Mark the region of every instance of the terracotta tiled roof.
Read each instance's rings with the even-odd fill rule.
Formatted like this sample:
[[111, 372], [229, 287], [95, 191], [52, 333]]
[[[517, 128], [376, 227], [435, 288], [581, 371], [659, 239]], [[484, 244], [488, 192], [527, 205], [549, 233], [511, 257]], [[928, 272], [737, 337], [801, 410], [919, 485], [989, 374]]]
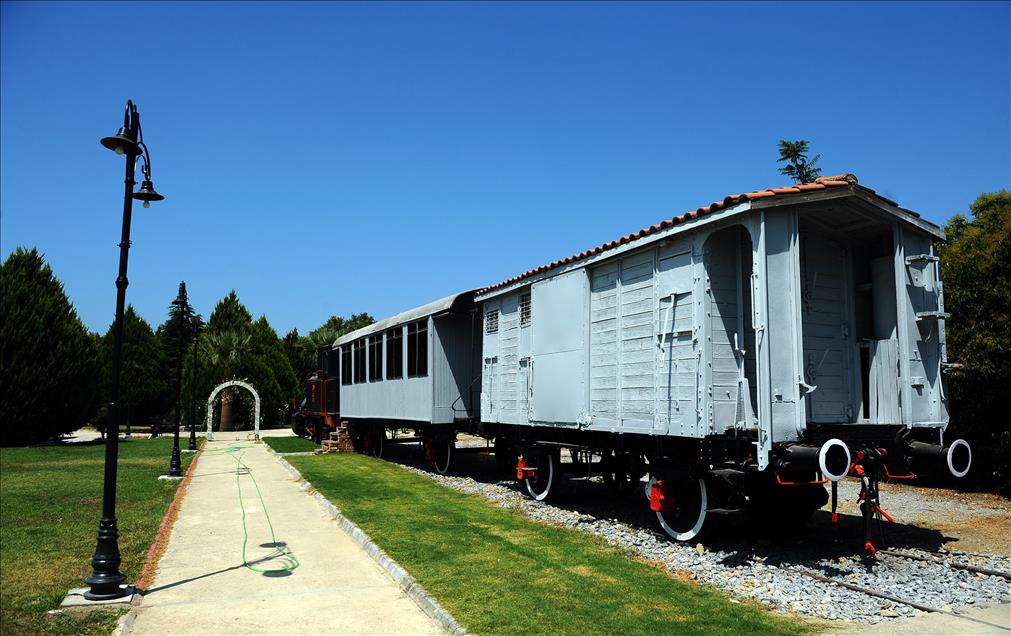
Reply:
[[[848, 173], [821, 177], [811, 183], [757, 190], [747, 193], [727, 196], [721, 201], [714, 202], [707, 206], [698, 208], [642, 229], [636, 232], [597, 246], [585, 251], [530, 270], [519, 275], [479, 290], [475, 293], [480, 295], [525, 279], [537, 274], [607, 251], [678, 224], [718, 210], [744, 202], [791, 194], [823, 190], [836, 187], [845, 187], [858, 184], [856, 176]], [[861, 186], [862, 190], [873, 191]]]

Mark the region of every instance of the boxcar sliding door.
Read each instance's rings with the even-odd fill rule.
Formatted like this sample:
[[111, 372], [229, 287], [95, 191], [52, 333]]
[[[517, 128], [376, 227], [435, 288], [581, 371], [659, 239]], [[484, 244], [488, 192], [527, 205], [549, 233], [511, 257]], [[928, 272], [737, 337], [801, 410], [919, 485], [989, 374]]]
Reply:
[[586, 270], [578, 269], [534, 284], [532, 288], [532, 305], [537, 308], [537, 318], [531, 326], [532, 391], [530, 411], [530, 421], [573, 425], [589, 422], [587, 403], [586, 374], [587, 349], [586, 351], [589, 288]]

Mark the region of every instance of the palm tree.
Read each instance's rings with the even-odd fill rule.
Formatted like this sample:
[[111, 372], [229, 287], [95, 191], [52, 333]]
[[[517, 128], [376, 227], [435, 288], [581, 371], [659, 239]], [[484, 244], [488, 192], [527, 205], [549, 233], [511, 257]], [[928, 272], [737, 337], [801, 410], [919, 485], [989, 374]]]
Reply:
[[[222, 381], [226, 382], [231, 379], [233, 371], [242, 359], [251, 339], [251, 335], [229, 330], [220, 332], [206, 334], [201, 341], [201, 347], [212, 365], [222, 370]], [[224, 389], [221, 394], [221, 412], [219, 430], [224, 431], [233, 431], [232, 414], [232, 397], [231, 389]]]

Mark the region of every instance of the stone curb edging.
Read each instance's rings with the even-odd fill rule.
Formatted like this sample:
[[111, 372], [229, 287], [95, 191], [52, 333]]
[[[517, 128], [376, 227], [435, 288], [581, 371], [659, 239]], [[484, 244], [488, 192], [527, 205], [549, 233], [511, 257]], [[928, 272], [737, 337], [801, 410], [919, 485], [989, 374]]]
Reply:
[[341, 529], [360, 545], [366, 552], [421, 609], [427, 615], [434, 620], [449, 634], [456, 636], [464, 636], [468, 633], [437, 600], [427, 593], [417, 581], [370, 539], [366, 533], [343, 515], [337, 507], [316, 490], [308, 480], [279, 453], [267, 445], [263, 445], [292, 476], [299, 484], [302, 489], [313, 496], [319, 505], [340, 525]]

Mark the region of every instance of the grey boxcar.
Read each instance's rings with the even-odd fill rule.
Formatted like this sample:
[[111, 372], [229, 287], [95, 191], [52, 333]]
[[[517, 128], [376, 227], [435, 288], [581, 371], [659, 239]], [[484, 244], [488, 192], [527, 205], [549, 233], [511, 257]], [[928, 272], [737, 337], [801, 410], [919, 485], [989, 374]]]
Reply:
[[519, 445], [522, 463], [518, 472], [535, 498], [547, 496], [561, 471], [559, 445], [603, 456], [604, 473], [614, 483], [634, 484], [648, 470], [652, 508], [669, 534], [685, 541], [699, 534], [710, 512], [737, 512], [775, 499], [779, 516], [805, 519], [828, 499], [823, 484], [845, 478], [855, 463], [868, 473], [866, 520], [878, 513], [874, 479], [880, 472], [909, 473], [911, 454], [939, 458], [956, 477], [966, 473], [972, 456], [964, 441], [942, 444], [948, 413], [942, 373], [945, 367], [943, 294], [933, 242], [945, 238], [942, 229], [857, 183], [853, 175], [838, 175], [807, 184], [734, 196], [477, 292], [484, 313], [481, 410], [483, 430], [509, 436]]

